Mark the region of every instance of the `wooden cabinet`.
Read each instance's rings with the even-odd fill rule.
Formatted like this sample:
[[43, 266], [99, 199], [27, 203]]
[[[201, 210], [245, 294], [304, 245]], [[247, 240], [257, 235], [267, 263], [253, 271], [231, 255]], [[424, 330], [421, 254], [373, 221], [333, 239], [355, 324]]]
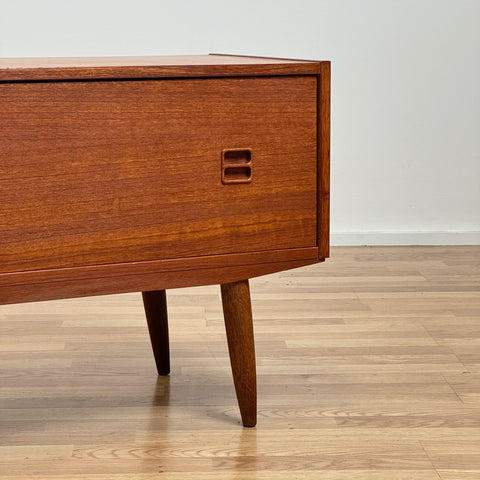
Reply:
[[[329, 62], [318, 62], [212, 55], [208, 56], [68, 59], [2, 59], [0, 67], [0, 304], [134, 291], [153, 292], [175, 287], [217, 283], [228, 285], [259, 275], [314, 263], [328, 257], [329, 165]], [[225, 295], [231, 299], [238, 294], [225, 288]]]

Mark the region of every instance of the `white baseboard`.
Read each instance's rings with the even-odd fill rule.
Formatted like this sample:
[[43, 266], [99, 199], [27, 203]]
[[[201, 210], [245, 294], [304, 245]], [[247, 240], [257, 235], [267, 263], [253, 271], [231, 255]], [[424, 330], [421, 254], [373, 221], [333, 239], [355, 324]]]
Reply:
[[409, 232], [351, 232], [331, 233], [331, 246], [337, 246], [388, 245], [386, 246], [400, 245], [404, 246], [409, 245], [480, 245], [480, 231], [413, 231]]

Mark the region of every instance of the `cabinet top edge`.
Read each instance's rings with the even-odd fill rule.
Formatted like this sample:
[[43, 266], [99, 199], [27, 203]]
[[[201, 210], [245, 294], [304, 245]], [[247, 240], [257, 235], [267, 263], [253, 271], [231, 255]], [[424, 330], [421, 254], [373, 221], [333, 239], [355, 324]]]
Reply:
[[319, 74], [323, 62], [319, 61], [299, 60], [257, 57], [216, 54], [209, 55], [145, 56], [89, 57], [4, 58], [0, 58], [0, 81], [80, 80], [147, 78], [196, 77], [221, 76], [274, 75], [298, 75]]

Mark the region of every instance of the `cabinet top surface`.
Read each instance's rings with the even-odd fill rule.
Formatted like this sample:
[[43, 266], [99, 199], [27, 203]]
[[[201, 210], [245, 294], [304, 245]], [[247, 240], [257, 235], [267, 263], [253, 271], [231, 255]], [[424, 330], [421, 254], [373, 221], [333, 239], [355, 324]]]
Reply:
[[270, 58], [212, 54], [212, 55], [171, 56], [115, 57], [39, 58], [0, 58], [0, 81], [70, 80], [152, 78], [227, 76], [264, 75], [294, 75], [319, 74], [321, 62], [313, 61]]

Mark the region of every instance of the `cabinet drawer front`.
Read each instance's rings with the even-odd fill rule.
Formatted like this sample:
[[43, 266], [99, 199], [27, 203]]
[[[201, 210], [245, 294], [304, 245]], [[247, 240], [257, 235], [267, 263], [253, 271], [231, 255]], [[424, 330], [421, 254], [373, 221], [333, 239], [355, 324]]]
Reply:
[[[303, 247], [316, 245], [316, 78], [312, 76], [207, 79], [22, 83], [0, 84], [0, 271], [7, 272], [127, 262]], [[232, 180], [252, 175], [248, 182], [224, 182], [225, 163], [230, 161], [235, 169], [244, 160], [250, 169], [226, 171]]]

